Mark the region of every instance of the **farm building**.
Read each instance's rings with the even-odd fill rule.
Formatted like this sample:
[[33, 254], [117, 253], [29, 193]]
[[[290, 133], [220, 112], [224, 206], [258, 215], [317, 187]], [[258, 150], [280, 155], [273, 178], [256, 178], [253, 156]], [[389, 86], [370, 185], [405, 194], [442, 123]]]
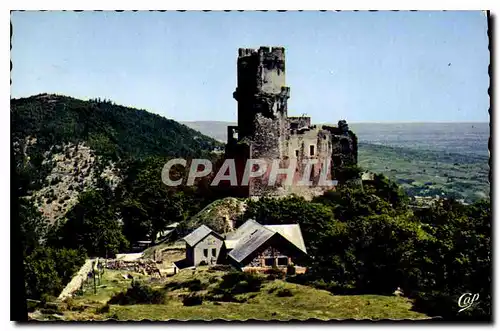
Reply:
[[275, 267], [284, 268], [291, 264], [296, 264], [296, 259], [307, 256], [307, 252], [299, 224], [262, 225], [253, 220], [248, 220], [235, 231], [224, 237], [203, 224], [183, 239], [186, 243], [186, 261], [189, 266], [196, 266], [202, 264], [231, 264], [243, 270], [253, 269], [263, 270]]

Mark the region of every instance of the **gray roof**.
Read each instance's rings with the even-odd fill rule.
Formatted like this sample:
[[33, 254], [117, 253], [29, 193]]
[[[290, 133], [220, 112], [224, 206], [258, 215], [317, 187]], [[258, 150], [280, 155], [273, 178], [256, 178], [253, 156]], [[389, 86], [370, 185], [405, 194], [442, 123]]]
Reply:
[[237, 244], [239, 241], [238, 239], [235, 239], [231, 240], [226, 240], [224, 241], [225, 245], [228, 250], [230, 249], [234, 249]]
[[217, 233], [205, 225], [202, 225], [188, 235], [183, 238], [183, 239], [188, 245], [193, 246], [203, 239], [208, 235], [211, 233], [215, 234], [217, 237], [221, 238], [221, 236]]
[[307, 254], [305, 244], [302, 235], [300, 227], [298, 224], [283, 224], [281, 225], [265, 225], [264, 227], [278, 233], [289, 241], [302, 251]]
[[261, 228], [262, 226], [261, 224], [252, 219], [249, 219], [237, 229], [237, 230], [226, 235], [226, 240], [239, 240], [246, 235], [247, 235], [257, 229]]
[[264, 226], [254, 220], [250, 219], [246, 222], [234, 232], [228, 235], [225, 242], [227, 248], [229, 249], [234, 248], [228, 255], [239, 263], [254, 251], [257, 249], [270, 238], [277, 233], [290, 242], [300, 250], [307, 254], [305, 245], [300, 228], [299, 224], [267, 225]]
[[275, 234], [275, 232], [262, 226], [259, 228], [254, 230], [248, 234], [244, 237], [240, 239], [235, 247], [229, 254], [229, 256], [239, 263], [240, 262], [257, 249], [270, 238]]

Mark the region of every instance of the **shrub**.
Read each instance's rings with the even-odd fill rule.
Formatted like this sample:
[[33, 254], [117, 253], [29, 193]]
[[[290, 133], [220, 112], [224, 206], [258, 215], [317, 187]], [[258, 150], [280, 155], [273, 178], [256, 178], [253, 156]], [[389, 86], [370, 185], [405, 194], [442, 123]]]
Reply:
[[201, 295], [191, 294], [183, 298], [183, 305], [186, 306], [190, 306], [201, 305], [203, 302], [203, 298]]
[[276, 276], [271, 274], [270, 274], [266, 276], [266, 280], [271, 281], [272, 281], [276, 280]]
[[285, 272], [281, 270], [276, 267], [274, 267], [272, 268], [267, 270], [264, 272], [268, 275], [269, 278], [273, 278], [271, 277], [269, 277], [270, 276], [274, 276], [274, 279], [283, 279], [285, 276]]
[[40, 311], [42, 314], [57, 314], [61, 315], [63, 313], [56, 309], [47, 308], [44, 308], [40, 309]]
[[38, 302], [34, 301], [27, 301], [27, 311], [30, 312], [34, 312], [39, 306]]
[[232, 266], [228, 265], [215, 265], [210, 267], [209, 270], [219, 271], [223, 271], [228, 272], [234, 271], [234, 268]]
[[279, 288], [273, 287], [269, 289], [268, 292], [270, 294], [271, 294], [277, 290]]
[[262, 283], [262, 279], [260, 276], [243, 272], [232, 272], [227, 274], [222, 277], [222, 281], [219, 285], [219, 289], [225, 289], [229, 290], [233, 294], [237, 294], [251, 292], [255, 292], [259, 291]]
[[296, 269], [294, 265], [289, 264], [287, 267], [287, 269], [286, 274], [290, 276], [292, 276], [296, 274]]
[[105, 304], [105, 305], [101, 307], [96, 310], [97, 313], [102, 314], [109, 313], [110, 309], [110, 308], [109, 304]]
[[226, 290], [217, 289], [212, 292], [206, 295], [204, 299], [212, 301], [233, 302], [242, 303], [243, 301], [236, 298], [234, 294], [230, 293], [232, 292], [228, 290]]
[[108, 303], [111, 304], [127, 305], [140, 304], [161, 304], [165, 302], [166, 296], [164, 291], [152, 289], [150, 286], [134, 281], [131, 286], [126, 292], [122, 292], [110, 299]]
[[186, 283], [187, 286], [190, 291], [200, 291], [206, 289], [207, 285], [206, 283], [202, 283], [199, 279], [195, 279]]
[[216, 276], [213, 276], [209, 278], [209, 283], [217, 283], [220, 279], [220, 278]]
[[276, 293], [276, 296], [281, 297], [292, 297], [293, 295], [292, 291], [290, 289], [284, 288], [283, 289], [279, 289]]

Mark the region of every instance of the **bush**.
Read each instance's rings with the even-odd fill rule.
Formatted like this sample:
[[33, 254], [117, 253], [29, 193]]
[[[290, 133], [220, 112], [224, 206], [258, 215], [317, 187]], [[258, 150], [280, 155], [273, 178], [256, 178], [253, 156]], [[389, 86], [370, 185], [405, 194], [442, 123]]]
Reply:
[[203, 297], [199, 295], [193, 294], [191, 294], [183, 298], [183, 305], [186, 306], [190, 306], [201, 305], [203, 302]]
[[105, 305], [101, 307], [96, 310], [97, 313], [102, 314], [109, 313], [110, 309], [110, 308], [109, 304], [105, 304]]
[[296, 269], [294, 265], [289, 264], [287, 267], [287, 269], [286, 274], [290, 276], [292, 276], [296, 274]]
[[273, 281], [277, 279], [275, 275], [271, 274], [270, 274], [266, 276], [266, 280], [271, 281]]
[[281, 297], [292, 297], [293, 295], [292, 291], [290, 289], [282, 288], [284, 289], [280, 289], [276, 292], [276, 296]]
[[185, 285], [187, 285], [188, 289], [193, 292], [195, 291], [199, 291], [203, 290], [207, 288], [207, 284], [206, 283], [202, 283], [199, 279], [195, 279], [186, 283]]
[[40, 312], [43, 314], [55, 314], [62, 315], [63, 313], [57, 309], [46, 308], [42, 308], [41, 310], [40, 308]]
[[204, 299], [212, 301], [218, 302], [216, 301], [227, 302], [233, 302], [240, 303], [244, 302], [244, 300], [240, 300], [236, 298], [234, 294], [233, 294], [228, 290], [217, 289], [212, 292], [206, 295]]
[[165, 303], [166, 295], [164, 291], [152, 289], [150, 286], [134, 281], [131, 286], [126, 292], [122, 292], [115, 296], [109, 300], [108, 304], [130, 305], [137, 304], [161, 304]]
[[219, 285], [219, 288], [227, 290], [232, 294], [238, 294], [250, 292], [255, 292], [259, 291], [262, 283], [262, 279], [260, 276], [243, 272], [232, 272], [227, 274], [222, 277], [222, 281]]
[[215, 265], [210, 267], [209, 270], [220, 271], [229, 272], [234, 271], [234, 268], [232, 266], [228, 265]]
[[[268, 276], [274, 276], [274, 279], [283, 279], [285, 276], [285, 272], [281, 270], [276, 267], [274, 267], [265, 271], [265, 274], [270, 275]], [[269, 277], [271, 278], [273, 277]]]

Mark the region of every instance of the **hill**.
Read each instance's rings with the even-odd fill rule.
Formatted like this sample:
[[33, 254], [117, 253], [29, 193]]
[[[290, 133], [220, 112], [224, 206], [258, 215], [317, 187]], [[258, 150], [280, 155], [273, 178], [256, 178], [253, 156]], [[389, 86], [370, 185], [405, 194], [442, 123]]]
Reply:
[[221, 143], [177, 122], [143, 110], [117, 105], [110, 101], [97, 99], [85, 101], [66, 96], [50, 94], [42, 94], [31, 97], [11, 100], [11, 133], [15, 156], [19, 183], [19, 194], [32, 200], [34, 204], [51, 222], [62, 216], [78, 201], [78, 194], [87, 188], [93, 186], [99, 178], [104, 178], [113, 189], [121, 181], [124, 168], [127, 160], [142, 159], [152, 156], [163, 157], [200, 157], [222, 147]]
[[99, 155], [105, 155], [111, 157], [146, 157], [151, 155], [160, 156], [199, 156], [202, 151], [209, 151], [221, 146], [218, 142], [188, 127], [177, 122], [143, 110], [117, 105], [107, 100], [93, 100], [85, 101], [65, 96], [46, 94], [25, 98], [11, 100], [11, 112], [12, 134], [14, 141], [23, 139], [27, 137], [36, 137], [38, 146], [42, 144], [48, 148], [52, 145], [70, 142], [85, 141]]

